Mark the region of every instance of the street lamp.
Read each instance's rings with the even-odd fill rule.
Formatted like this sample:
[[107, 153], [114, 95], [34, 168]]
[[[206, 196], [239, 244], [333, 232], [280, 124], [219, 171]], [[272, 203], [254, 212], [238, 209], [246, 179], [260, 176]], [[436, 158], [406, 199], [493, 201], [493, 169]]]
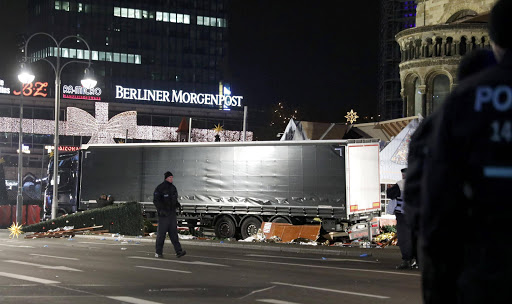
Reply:
[[[42, 32], [39, 32], [32, 35], [26, 40], [24, 53], [25, 53], [23, 68], [18, 77], [21, 82], [25, 84], [32, 82], [35, 76], [27, 68], [26, 63], [28, 58], [33, 59], [40, 59], [49, 63], [55, 72], [55, 120], [54, 143], [53, 179], [53, 193], [51, 218], [55, 220], [58, 210], [58, 180], [59, 134], [60, 94], [60, 89], [61, 83], [60, 79], [63, 68], [70, 63], [86, 63], [89, 65], [85, 70], [85, 77], [81, 82], [83, 86], [90, 89], [96, 85], [97, 81], [95, 80], [93, 71], [91, 67], [92, 62], [91, 58], [92, 54], [91, 50], [87, 42], [81, 37], [72, 35], [64, 37], [62, 40], [58, 41], [50, 34]], [[44, 35], [50, 37], [57, 47], [56, 58], [55, 64], [45, 58], [29, 57], [26, 55], [28, 54], [27, 49], [29, 43], [32, 38], [38, 35]], [[88, 62], [86, 62], [75, 60], [70, 60], [61, 66], [60, 62], [61, 50], [61, 44], [66, 40], [72, 38], [82, 41], [87, 46], [89, 53], [89, 57]]]
[[[20, 107], [19, 128], [18, 153], [18, 170], [17, 179], [18, 183], [17, 190], [17, 196], [16, 200], [17, 204], [16, 213], [16, 223], [21, 223], [22, 221], [23, 192], [23, 183], [22, 179], [23, 171], [22, 172], [23, 164], [23, 146], [22, 142], [23, 136], [23, 129], [22, 125], [23, 117], [23, 94], [20, 94]], [[27, 66], [23, 62], [22, 67], [22, 72], [18, 76], [19, 80], [23, 83], [30, 83], [34, 80], [34, 76]], [[23, 92], [23, 86], [22, 84], [21, 92]]]

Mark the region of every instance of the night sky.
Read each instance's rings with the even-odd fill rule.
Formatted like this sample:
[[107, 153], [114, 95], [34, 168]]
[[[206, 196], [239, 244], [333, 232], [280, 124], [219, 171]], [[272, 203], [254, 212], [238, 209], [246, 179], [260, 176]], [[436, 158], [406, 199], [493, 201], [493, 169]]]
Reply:
[[[327, 0], [232, 0], [231, 7], [232, 13], [229, 21], [229, 53], [230, 59], [226, 66], [228, 72], [227, 77], [234, 95], [242, 95], [249, 110], [269, 108], [279, 102], [283, 102], [290, 107], [299, 110], [298, 120], [326, 122], [344, 122], [346, 113], [352, 109], [362, 116], [377, 115], [378, 23], [378, 5], [373, 1]], [[17, 29], [16, 23], [22, 18], [13, 18], [6, 9], [20, 1], [7, 1], [1, 0], [2, 45], [0, 62], [2, 75], [14, 73], [3, 64], [12, 62], [15, 50], [14, 34], [11, 29]]]
[[231, 86], [234, 95], [243, 95], [246, 105], [263, 107], [281, 102], [299, 109], [299, 120], [326, 122], [344, 122], [346, 113], [352, 108], [360, 114], [369, 116], [377, 113], [378, 23], [378, 5], [372, 1], [355, 1], [343, 0], [322, 1], [248, 0], [240, 1], [234, 0], [232, 4], [232, 16], [230, 22], [230, 57]]

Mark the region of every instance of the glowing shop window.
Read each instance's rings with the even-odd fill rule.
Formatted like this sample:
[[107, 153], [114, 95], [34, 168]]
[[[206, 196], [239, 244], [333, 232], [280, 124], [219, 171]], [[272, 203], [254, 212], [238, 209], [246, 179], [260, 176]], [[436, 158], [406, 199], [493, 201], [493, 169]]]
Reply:
[[55, 10], [60, 10], [60, 1], [55, 1], [55, 7], [54, 5]]
[[158, 12], [157, 10], [156, 15], [156, 21], [163, 21], [163, 14], [162, 12]]
[[190, 24], [190, 15], [185, 14], [184, 17], [184, 24]]
[[92, 51], [92, 60], [98, 60], [98, 51]]
[[177, 23], [183, 23], [184, 19], [183, 21], [184, 17], [183, 14], [178, 14], [177, 17]]
[[135, 64], [141, 64], [141, 55], [135, 55]]
[[148, 11], [147, 10], [143, 10], [142, 13], [142, 18], [144, 19], [148, 19], [149, 18], [148, 15]]
[[62, 1], [62, 10], [67, 11], [69, 12], [70, 10], [70, 3], [67, 1]]
[[138, 19], [142, 19], [142, 10], [137, 9], [136, 11], [135, 9], [135, 17]]
[[121, 17], [121, 8], [119, 7], [114, 7], [114, 16], [119, 17]]
[[133, 64], [135, 63], [135, 55], [131, 54], [128, 54], [128, 63]]
[[110, 61], [109, 62], [113, 61], [112, 58], [112, 53], [110, 52], [106, 52], [106, 61]]
[[121, 8], [121, 17], [125, 17], [125, 19], [128, 15], [128, 9], [126, 8]]
[[97, 54], [99, 54], [99, 60], [101, 61], [105, 61], [105, 52], [101, 52], [101, 51]]
[[83, 50], [79, 49], [77, 51], [77, 58], [80, 59], [84, 59], [84, 54]]
[[113, 58], [115, 59], [112, 61], [116, 62], [120, 62], [120, 55], [121, 54], [117, 53], [112, 54], [115, 56]]
[[88, 60], [90, 56], [90, 54], [89, 50], [84, 50], [84, 59], [87, 59]]
[[65, 58], [69, 58], [69, 53], [67, 48], [61, 48], [61, 57]]
[[70, 58], [77, 58], [77, 54], [76, 49], [71, 49], [69, 50], [70, 54]]
[[121, 53], [121, 62], [123, 63], [127, 63], [127, 54], [123, 53]]
[[197, 16], [197, 24], [199, 25], [203, 25], [203, 16]]
[[173, 13], [171, 13], [170, 16], [170, 21], [174, 23], [178, 22], [177, 21], [177, 14]]
[[169, 22], [169, 13], [165, 12], [163, 14], [163, 21], [165, 22]]

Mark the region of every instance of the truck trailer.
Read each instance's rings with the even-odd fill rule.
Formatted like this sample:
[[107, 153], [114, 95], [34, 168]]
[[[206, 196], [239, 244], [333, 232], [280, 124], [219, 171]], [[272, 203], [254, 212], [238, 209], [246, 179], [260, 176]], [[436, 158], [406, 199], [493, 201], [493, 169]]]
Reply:
[[[219, 238], [247, 237], [255, 233], [264, 221], [295, 224], [306, 224], [320, 221], [325, 232], [343, 231], [348, 225], [368, 220], [380, 214], [379, 144], [377, 140], [324, 140], [317, 141], [162, 143], [83, 145], [79, 151], [69, 154], [61, 154], [59, 158], [59, 202], [58, 207], [59, 215], [89, 209], [96, 205], [100, 196], [109, 195], [118, 203], [129, 202], [140, 202], [147, 215], [154, 218], [153, 193], [156, 186], [164, 180], [163, 172], [172, 171], [182, 210], [177, 216], [181, 226], [213, 228]], [[47, 217], [51, 213], [52, 187], [50, 182], [45, 195], [45, 210]], [[53, 161], [50, 161], [48, 179], [53, 181]]]

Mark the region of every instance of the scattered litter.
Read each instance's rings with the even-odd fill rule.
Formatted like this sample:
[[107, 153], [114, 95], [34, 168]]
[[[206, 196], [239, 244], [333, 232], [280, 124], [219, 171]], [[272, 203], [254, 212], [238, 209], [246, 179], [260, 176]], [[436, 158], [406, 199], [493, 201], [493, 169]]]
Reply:
[[48, 245], [44, 245], [43, 247], [48, 247]]
[[327, 258], [323, 257], [322, 256], [322, 260], [327, 260]]
[[128, 242], [126, 241], [122, 241], [121, 244], [128, 244]]
[[363, 254], [361, 254], [360, 257], [366, 257], [369, 255], [365, 253]]
[[68, 241], [72, 241], [74, 239], [70, 237], [69, 236]]
[[65, 236], [74, 236], [77, 234], [83, 234], [88, 233], [97, 234], [102, 233], [108, 230], [93, 230], [103, 226], [97, 226], [74, 229], [74, 226], [64, 226], [66, 227], [52, 229], [45, 232], [38, 232], [25, 236], [25, 239], [32, 238], [32, 239], [37, 238], [57, 238]]
[[128, 249], [124, 247], [120, 249], [123, 250], [123, 251]]
[[106, 240], [106, 238], [102, 237], [104, 238], [99, 239], [102, 240]]
[[192, 235], [188, 235], [180, 234], [178, 235], [179, 237], [179, 239], [189, 240], [192, 239], [196, 239], [196, 237]]

